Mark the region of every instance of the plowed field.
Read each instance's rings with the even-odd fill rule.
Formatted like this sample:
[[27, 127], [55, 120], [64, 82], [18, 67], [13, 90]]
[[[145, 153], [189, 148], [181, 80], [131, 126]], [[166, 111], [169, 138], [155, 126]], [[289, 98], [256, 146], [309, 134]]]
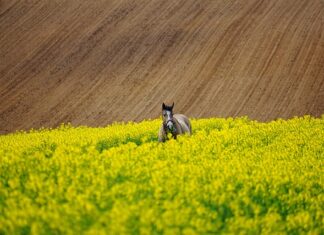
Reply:
[[211, 117], [246, 116], [262, 121], [308, 114], [318, 117], [324, 113], [324, 2], [320, 0], [275, 0], [271, 1], [251, 0], [240, 1], [226, 0], [215, 1], [209, 0], [137, 0], [93, 1], [71, 0], [24, 0], [0, 0], [0, 134], [22, 129], [56, 126], [63, 122], [70, 122], [75, 125], [103, 126], [116, 121], [139, 120], [158, 117], [162, 102], [175, 102], [175, 111], [184, 113], [190, 117]]

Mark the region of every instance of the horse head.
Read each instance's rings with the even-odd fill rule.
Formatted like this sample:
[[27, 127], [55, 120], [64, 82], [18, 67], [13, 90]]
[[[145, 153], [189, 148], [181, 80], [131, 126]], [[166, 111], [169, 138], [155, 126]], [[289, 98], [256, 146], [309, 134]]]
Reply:
[[166, 132], [174, 133], [176, 132], [175, 123], [173, 117], [173, 110], [174, 104], [173, 102], [172, 106], [168, 106], [163, 103], [162, 106], [162, 113], [163, 125]]

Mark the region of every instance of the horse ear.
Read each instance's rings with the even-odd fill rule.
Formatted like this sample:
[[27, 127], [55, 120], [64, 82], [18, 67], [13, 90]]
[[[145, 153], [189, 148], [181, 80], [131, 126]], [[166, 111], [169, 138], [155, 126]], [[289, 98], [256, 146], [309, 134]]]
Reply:
[[162, 106], [162, 110], [166, 108], [164, 102], [163, 102]]
[[174, 101], [171, 107], [172, 110], [174, 106]]

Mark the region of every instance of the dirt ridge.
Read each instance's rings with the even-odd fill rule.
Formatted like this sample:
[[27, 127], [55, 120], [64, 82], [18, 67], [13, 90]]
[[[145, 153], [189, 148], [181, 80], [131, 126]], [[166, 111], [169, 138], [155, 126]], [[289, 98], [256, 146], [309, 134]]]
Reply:
[[322, 0], [283, 0], [273, 1], [251, 0], [244, 1], [166, 0], [102, 0], [93, 2], [80, 0], [38, 1], [0, 0], [0, 134], [12, 132], [16, 130], [45, 127], [53, 127], [69, 122], [73, 125], [104, 126], [116, 121], [136, 121], [159, 117], [161, 102], [176, 102], [175, 110], [194, 118], [213, 117], [245, 116], [262, 121], [306, 115], [321, 116], [324, 112], [324, 5]]

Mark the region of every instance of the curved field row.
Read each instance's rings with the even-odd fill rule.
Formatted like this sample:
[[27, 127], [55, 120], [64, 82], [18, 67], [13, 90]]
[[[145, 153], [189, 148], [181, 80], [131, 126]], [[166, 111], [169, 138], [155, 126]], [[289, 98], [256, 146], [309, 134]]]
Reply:
[[139, 120], [158, 117], [160, 110], [160, 105], [163, 101], [176, 103], [176, 111], [184, 113], [191, 117], [230, 116], [248, 116], [253, 119], [264, 121], [307, 114], [318, 116], [324, 113], [324, 28], [323, 24], [324, 4], [319, 0], [289, 0], [267, 1], [254, 0], [240, 1], [212, 1], [118, 0], [88, 2], [79, 0], [69, 1], [35, 1], [1, 0], [0, 8], [0, 134], [20, 129], [56, 126], [63, 122], [94, 126], [104, 125], [117, 121]]

